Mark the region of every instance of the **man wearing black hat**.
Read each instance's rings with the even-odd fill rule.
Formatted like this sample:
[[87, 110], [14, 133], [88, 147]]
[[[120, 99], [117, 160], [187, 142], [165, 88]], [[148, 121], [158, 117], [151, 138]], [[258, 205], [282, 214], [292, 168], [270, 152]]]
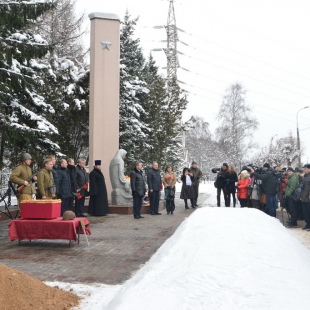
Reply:
[[256, 178], [262, 180], [262, 183], [263, 191], [266, 195], [266, 207], [269, 215], [275, 217], [276, 217], [276, 210], [278, 206], [278, 202], [277, 195], [278, 187], [279, 185], [273, 169], [271, 168], [269, 163], [265, 163], [263, 166], [264, 173], [262, 174], [256, 173], [252, 167], [250, 167], [251, 175], [252, 178], [253, 174]]
[[228, 166], [228, 164], [224, 162], [220, 170], [218, 171], [217, 172], [217, 178], [215, 184], [216, 184], [217, 192], [217, 206], [220, 207], [220, 200], [221, 192], [223, 191], [225, 206], [227, 206], [228, 202], [228, 198], [226, 190], [226, 177]]
[[288, 223], [287, 227], [290, 228], [297, 227], [298, 212], [297, 207], [296, 201], [293, 198], [293, 196], [295, 191], [299, 186], [299, 182], [298, 175], [294, 173], [294, 172], [293, 168], [289, 167], [287, 170], [288, 180], [286, 184], [285, 191], [285, 197], [288, 208], [291, 214], [291, 219]]
[[108, 213], [108, 199], [107, 192], [104, 175], [101, 171], [101, 160], [95, 160], [95, 164], [94, 169], [90, 172], [89, 176], [90, 188], [90, 196], [89, 207], [88, 214], [95, 216], [106, 216]]
[[304, 219], [306, 223], [306, 225], [303, 229], [310, 231], [310, 164], [305, 164], [303, 168], [304, 174], [304, 176], [302, 182], [302, 188], [300, 198], [302, 204]]
[[202, 172], [201, 171], [197, 166], [197, 162], [195, 161], [193, 161], [191, 166], [189, 170], [192, 175], [193, 175], [194, 179], [193, 185], [195, 194], [194, 202], [194, 206], [198, 206], [197, 203], [198, 198], [199, 194], [199, 186], [200, 180], [202, 176]]

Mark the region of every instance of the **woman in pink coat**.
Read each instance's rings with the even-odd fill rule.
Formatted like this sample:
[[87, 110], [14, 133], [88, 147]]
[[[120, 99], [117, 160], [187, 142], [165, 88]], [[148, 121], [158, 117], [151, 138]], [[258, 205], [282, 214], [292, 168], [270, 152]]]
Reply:
[[240, 202], [241, 207], [247, 207], [248, 201], [248, 186], [250, 181], [250, 177], [249, 173], [245, 170], [243, 170], [240, 174], [238, 179], [238, 189], [237, 196]]

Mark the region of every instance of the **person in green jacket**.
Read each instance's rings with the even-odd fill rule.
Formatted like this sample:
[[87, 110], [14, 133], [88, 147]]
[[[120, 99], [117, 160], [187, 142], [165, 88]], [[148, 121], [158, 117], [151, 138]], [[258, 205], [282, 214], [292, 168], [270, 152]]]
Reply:
[[292, 228], [297, 227], [298, 212], [297, 207], [296, 201], [293, 198], [294, 193], [295, 191], [299, 186], [299, 179], [298, 175], [294, 172], [293, 168], [289, 167], [287, 170], [288, 178], [285, 189], [285, 195], [286, 203], [291, 214], [291, 219], [287, 224], [287, 228]]
[[52, 171], [53, 167], [53, 161], [50, 159], [46, 159], [44, 162], [44, 167], [38, 174], [37, 180], [38, 188], [37, 198], [46, 199], [50, 199], [55, 198], [56, 194], [56, 190]]

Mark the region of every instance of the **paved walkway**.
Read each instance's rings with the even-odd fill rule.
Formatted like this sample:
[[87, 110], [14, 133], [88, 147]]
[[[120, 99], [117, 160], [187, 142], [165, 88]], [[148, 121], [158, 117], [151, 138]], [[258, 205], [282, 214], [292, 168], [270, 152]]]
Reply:
[[[119, 284], [130, 278], [132, 274], [140, 268], [175, 231], [182, 222], [192, 213], [194, 209], [185, 210], [183, 201], [176, 199], [176, 210], [173, 215], [168, 215], [163, 211], [161, 216], [145, 215], [145, 219], [135, 220], [133, 216], [112, 214], [105, 217], [88, 217], [92, 234], [89, 238], [90, 246], [88, 247], [84, 236], [81, 235], [80, 245], [74, 243], [69, 249], [67, 241], [50, 241], [44, 240], [28, 242], [24, 241], [19, 245], [17, 241], [11, 242], [8, 238], [8, 221], [0, 221], [0, 263], [24, 272], [43, 281], [58, 281], [74, 283], [94, 283]], [[201, 206], [205, 206], [208, 195], [202, 193], [199, 200]]]

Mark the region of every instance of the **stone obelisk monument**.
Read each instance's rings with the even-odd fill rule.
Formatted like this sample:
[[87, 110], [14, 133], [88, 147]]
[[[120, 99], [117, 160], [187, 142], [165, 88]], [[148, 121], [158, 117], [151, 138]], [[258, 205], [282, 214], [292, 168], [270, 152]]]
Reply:
[[109, 177], [109, 166], [110, 162], [119, 148], [119, 95], [120, 73], [120, 20], [118, 16], [114, 14], [104, 13], [90, 13], [89, 17], [91, 21], [90, 67], [90, 92], [89, 115], [89, 166], [91, 171], [94, 164], [94, 160], [102, 160], [102, 171], [105, 177], [108, 194], [109, 199], [111, 196], [112, 187]]

